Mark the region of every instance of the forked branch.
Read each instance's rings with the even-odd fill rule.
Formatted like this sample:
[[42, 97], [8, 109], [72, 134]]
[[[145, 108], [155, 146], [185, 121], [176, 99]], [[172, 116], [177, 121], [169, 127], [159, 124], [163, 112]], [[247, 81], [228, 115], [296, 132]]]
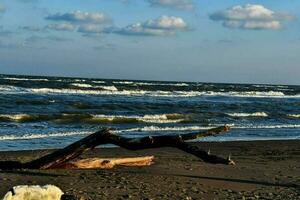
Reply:
[[[223, 164], [231, 165], [235, 163], [229, 158], [225, 158], [214, 155], [212, 155], [208, 152], [199, 148], [198, 146], [186, 142], [186, 140], [191, 140], [203, 137], [211, 136], [215, 136], [225, 132], [229, 131], [230, 127], [228, 126], [224, 126], [216, 128], [210, 129], [206, 131], [200, 132], [194, 132], [185, 134], [177, 135], [151, 136], [144, 137], [138, 138], [129, 138], [125, 137], [115, 134], [112, 130], [108, 129], [104, 129], [94, 133], [64, 148], [32, 161], [23, 164], [21, 163], [14, 163], [7, 161], [7, 164], [10, 164], [11, 169], [13, 164], [17, 168], [46, 169], [59, 168], [68, 162], [76, 158], [86, 151], [94, 148], [99, 145], [106, 144], [113, 144], [124, 148], [130, 150], [137, 150], [153, 148], [164, 147], [173, 147], [194, 155], [202, 160], [208, 163]], [[5, 166], [5, 162], [0, 162], [0, 169]]]

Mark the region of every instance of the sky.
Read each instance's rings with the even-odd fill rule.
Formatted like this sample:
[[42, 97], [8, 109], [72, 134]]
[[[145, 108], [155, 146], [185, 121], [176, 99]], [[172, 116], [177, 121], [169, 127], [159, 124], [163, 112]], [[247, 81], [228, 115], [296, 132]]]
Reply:
[[211, 0], [62, 0], [0, 0], [0, 74], [11, 74], [41, 75], [144, 80], [187, 81], [245, 83], [293, 84], [300, 85], [300, 0], [227, 0], [223, 1]]

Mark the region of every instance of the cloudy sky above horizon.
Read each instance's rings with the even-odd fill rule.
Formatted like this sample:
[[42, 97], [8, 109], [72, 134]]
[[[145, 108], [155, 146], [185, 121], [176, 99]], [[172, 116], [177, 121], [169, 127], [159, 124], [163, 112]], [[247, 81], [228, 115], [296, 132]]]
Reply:
[[102, 78], [189, 81], [217, 82], [260, 83], [289, 84], [300, 84], [299, 76], [300, 72], [300, 26], [299, 17], [300, 1], [258, 0], [254, 1], [234, 0], [219, 1], [205, 0], [62, 0], [0, 0], [0, 73], [36, 75], [71, 76]]

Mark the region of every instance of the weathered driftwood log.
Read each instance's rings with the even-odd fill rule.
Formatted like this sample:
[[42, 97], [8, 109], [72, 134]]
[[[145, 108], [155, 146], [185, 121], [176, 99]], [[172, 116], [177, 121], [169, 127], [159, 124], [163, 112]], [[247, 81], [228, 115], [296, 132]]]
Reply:
[[201, 137], [214, 136], [225, 132], [229, 130], [230, 126], [223, 126], [221, 127], [215, 128], [202, 132], [196, 132], [179, 135], [150, 136], [139, 138], [129, 138], [118, 135], [109, 129], [104, 129], [94, 133], [64, 148], [32, 161], [26, 163], [12, 162], [8, 161], [0, 162], [0, 169], [24, 168], [37, 169], [47, 169], [60, 168], [64, 166], [64, 164], [76, 158], [86, 151], [90, 150], [101, 144], [113, 144], [129, 150], [137, 150], [162, 147], [174, 147], [196, 156], [205, 162], [217, 164], [234, 164], [230, 157], [224, 158], [214, 155], [212, 155], [208, 152], [199, 148], [198, 146], [185, 142], [187, 140], [193, 140]]
[[142, 157], [138, 157], [120, 158], [90, 158], [73, 161], [68, 162], [61, 165], [59, 168], [68, 169], [94, 169], [98, 168], [103, 169], [110, 169], [118, 165], [124, 166], [137, 167], [148, 166], [152, 164], [154, 157], [155, 156], [146, 156]]

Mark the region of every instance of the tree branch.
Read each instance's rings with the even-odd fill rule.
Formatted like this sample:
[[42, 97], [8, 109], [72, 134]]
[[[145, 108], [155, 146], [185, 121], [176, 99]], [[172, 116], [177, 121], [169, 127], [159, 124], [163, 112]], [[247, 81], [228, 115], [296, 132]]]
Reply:
[[[174, 147], [191, 154], [196, 156], [205, 162], [209, 163], [220, 164], [235, 164], [230, 158], [223, 158], [215, 155], [211, 155], [210, 153], [200, 149], [199, 147], [184, 141], [191, 140], [203, 137], [211, 136], [215, 136], [223, 133], [229, 131], [230, 127], [228, 126], [221, 126], [221, 127], [210, 129], [206, 131], [200, 132], [194, 132], [185, 134], [177, 135], [151, 136], [144, 137], [138, 138], [129, 138], [125, 137], [115, 134], [112, 130], [108, 129], [104, 129], [96, 132], [64, 148], [32, 161], [25, 163], [13, 162], [7, 161], [11, 169], [13, 164], [17, 168], [45, 169], [59, 168], [68, 162], [76, 158], [86, 151], [94, 148], [99, 145], [106, 144], [113, 144], [124, 148], [130, 150], [138, 150], [151, 148], [166, 147]], [[0, 169], [5, 168], [5, 163], [0, 162]]]

